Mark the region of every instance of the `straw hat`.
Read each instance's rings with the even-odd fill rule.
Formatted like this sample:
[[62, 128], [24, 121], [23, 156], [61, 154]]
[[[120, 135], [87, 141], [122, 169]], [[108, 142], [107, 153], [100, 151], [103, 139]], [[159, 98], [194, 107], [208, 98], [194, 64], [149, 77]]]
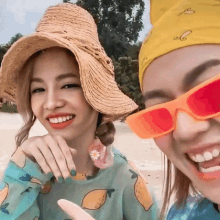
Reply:
[[124, 117], [139, 107], [128, 97], [120, 91], [115, 81], [114, 68], [111, 60], [106, 54], [99, 41], [97, 30], [97, 27], [91, 15], [84, 9], [74, 4], [66, 3], [49, 7], [40, 21], [34, 33], [28, 36], [23, 37], [13, 44], [12, 46], [5, 55], [2, 62], [2, 81], [4, 85], [3, 93], [9, 96], [12, 101], [16, 102], [16, 80], [22, 67], [30, 56], [43, 49], [57, 46], [69, 49], [75, 56], [79, 66], [79, 69], [81, 84], [87, 102], [96, 110], [104, 114], [103, 121], [114, 120]]
[[9, 91], [14, 91], [12, 87], [8, 86], [10, 87], [7, 87], [11, 89], [5, 89], [4, 86], [5, 84], [3, 83], [2, 74], [1, 67], [0, 69], [0, 98], [3, 98], [11, 102], [14, 102], [14, 98], [12, 93]]

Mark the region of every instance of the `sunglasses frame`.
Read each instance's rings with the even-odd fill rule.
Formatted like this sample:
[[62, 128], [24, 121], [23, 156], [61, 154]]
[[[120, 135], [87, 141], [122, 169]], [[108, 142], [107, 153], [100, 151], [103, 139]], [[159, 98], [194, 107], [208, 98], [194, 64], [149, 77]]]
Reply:
[[[176, 123], [173, 122], [176, 121], [177, 113], [180, 109], [186, 112], [198, 120], [202, 120], [212, 118], [218, 115], [220, 115], [220, 112], [212, 114], [208, 116], [199, 116], [193, 112], [193, 110], [188, 106], [187, 101], [190, 96], [199, 90], [212, 83], [216, 81], [220, 80], [220, 74], [207, 80], [198, 85], [191, 89], [187, 92], [180, 96], [176, 99], [165, 103], [158, 104], [156, 105], [140, 111], [134, 114], [127, 117], [126, 121], [125, 121], [132, 131], [138, 135], [139, 137], [144, 139], [160, 137], [169, 133], [176, 128]], [[172, 118], [172, 122], [173, 126], [168, 130], [164, 132], [160, 133], [153, 132], [151, 135], [149, 131], [148, 134], [146, 132], [146, 130], [144, 131], [140, 128], [138, 126], [135, 122], [136, 122], [140, 121], [141, 116], [152, 111], [156, 110], [158, 109], [167, 109], [170, 114]], [[177, 106], [182, 106], [180, 107], [175, 107]]]

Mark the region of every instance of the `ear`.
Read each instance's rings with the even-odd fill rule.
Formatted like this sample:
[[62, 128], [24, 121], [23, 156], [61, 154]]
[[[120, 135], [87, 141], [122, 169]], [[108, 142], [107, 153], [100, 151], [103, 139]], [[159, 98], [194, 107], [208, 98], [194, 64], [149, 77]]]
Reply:
[[93, 218], [80, 207], [77, 205], [67, 200], [61, 199], [57, 202], [58, 204], [64, 212], [68, 214], [69, 216], [70, 217], [75, 220], [96, 220]]

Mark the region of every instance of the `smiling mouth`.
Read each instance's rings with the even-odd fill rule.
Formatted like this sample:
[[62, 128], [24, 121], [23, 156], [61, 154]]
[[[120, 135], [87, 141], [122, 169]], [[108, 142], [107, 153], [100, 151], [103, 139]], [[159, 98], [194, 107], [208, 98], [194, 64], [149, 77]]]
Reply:
[[187, 159], [193, 167], [193, 169], [196, 174], [200, 179], [208, 181], [207, 180], [217, 179], [220, 178], [220, 157], [219, 152], [220, 154], [220, 149], [216, 148], [211, 150], [210, 149], [205, 151], [205, 152], [199, 154], [195, 154], [189, 153], [191, 154], [185, 154]]
[[76, 116], [74, 115], [69, 115], [67, 116], [62, 116], [51, 118], [47, 118], [48, 121], [52, 124], [59, 124], [70, 120], [74, 118]]
[[54, 129], [63, 129], [70, 125], [70, 123], [71, 125], [75, 117], [75, 115], [68, 115], [70, 116], [65, 116], [59, 117], [61, 116], [54, 118], [50, 118], [46, 119], [49, 121], [50, 126]]

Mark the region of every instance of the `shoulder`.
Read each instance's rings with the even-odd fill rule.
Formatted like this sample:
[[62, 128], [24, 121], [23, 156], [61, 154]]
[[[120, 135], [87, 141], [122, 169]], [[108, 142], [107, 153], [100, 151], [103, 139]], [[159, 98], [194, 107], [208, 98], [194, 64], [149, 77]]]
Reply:
[[186, 205], [184, 206], [178, 207], [176, 203], [171, 207], [169, 211], [167, 216], [167, 220], [171, 220], [178, 219], [180, 220], [185, 219], [196, 219], [204, 219], [204, 217], [207, 219], [211, 219], [213, 214], [214, 217], [217, 213], [214, 208], [212, 202], [200, 195], [192, 195], [194, 196], [189, 196], [186, 202]]
[[[125, 155], [121, 153], [118, 149], [114, 148], [113, 147], [114, 161], [114, 167], [119, 171], [124, 173], [125, 174], [129, 174], [129, 177], [132, 172], [130, 171], [135, 169], [136, 169], [136, 168], [133, 162], [128, 159]], [[132, 167], [133, 165], [133, 169]]]
[[114, 148], [113, 147], [114, 159], [114, 168], [115, 176], [120, 176], [120, 179], [123, 179], [123, 183], [124, 181], [126, 187], [129, 187], [133, 188], [136, 182], [137, 184], [137, 181], [139, 186], [140, 182], [142, 186], [147, 185], [148, 188], [148, 186], [147, 181], [143, 174], [142, 174], [136, 166], [134, 162], [130, 160], [125, 156], [118, 150]]
[[134, 173], [134, 172], [139, 176], [141, 176], [141, 178], [145, 179], [145, 178], [142, 173], [141, 173], [137, 167], [134, 162], [129, 159], [124, 155], [117, 149], [113, 148], [113, 151], [115, 159], [114, 161], [116, 166], [119, 166], [125, 170], [130, 174], [133, 175]]

